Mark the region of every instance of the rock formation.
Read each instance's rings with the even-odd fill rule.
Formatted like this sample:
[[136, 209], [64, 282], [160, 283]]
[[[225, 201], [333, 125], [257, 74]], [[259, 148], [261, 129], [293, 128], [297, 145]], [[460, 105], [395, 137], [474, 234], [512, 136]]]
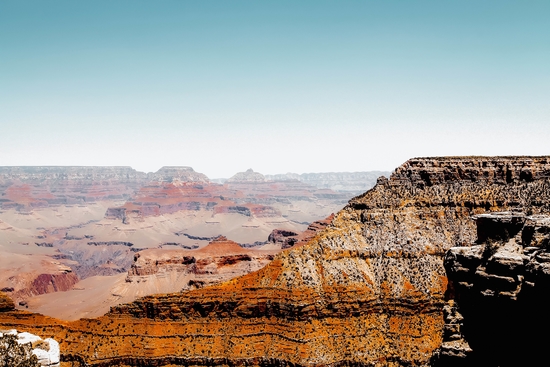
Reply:
[[226, 183], [239, 182], [254, 182], [252, 183], [266, 182], [267, 180], [264, 175], [258, 172], [254, 172], [252, 169], [248, 169], [248, 170], [244, 172], [240, 172], [236, 174], [227, 180]]
[[276, 229], [272, 231], [268, 238], [268, 242], [280, 245], [282, 249], [286, 249], [294, 246], [298, 246], [303, 245], [309, 242], [316, 234], [324, 229], [331, 223], [334, 218], [334, 214], [332, 214], [323, 220], [316, 221], [310, 224], [306, 230], [300, 233], [282, 229]]
[[[60, 367], [60, 351], [59, 344], [56, 340], [49, 338], [44, 340], [38, 336], [27, 332], [18, 332], [14, 329], [4, 331], [0, 331], [0, 337], [7, 335], [13, 335], [16, 339], [17, 343], [21, 345], [29, 345], [30, 352], [36, 356], [39, 365], [45, 367]], [[0, 355], [0, 363], [5, 362], [4, 356]], [[12, 351], [7, 350], [7, 354], [11, 354]], [[4, 366], [12, 366], [9, 363]]]
[[5, 167], [0, 167], [0, 193], [1, 197], [0, 204], [2, 209], [14, 208], [25, 211], [35, 208], [71, 204], [80, 204], [103, 200], [120, 200], [128, 197], [147, 181], [147, 175], [128, 167], [58, 167], [54, 166], [46, 167]]
[[261, 268], [270, 262], [278, 251], [269, 251], [243, 248], [239, 244], [224, 237], [220, 236], [206, 246], [196, 250], [172, 249], [150, 249], [135, 253], [134, 262], [128, 272], [126, 282], [161, 282], [166, 278], [176, 290], [186, 290], [203, 287], [214, 284], [252, 272]]
[[546, 358], [546, 339], [537, 333], [550, 327], [547, 315], [547, 294], [550, 284], [550, 216], [544, 215], [527, 216], [517, 212], [505, 212], [480, 215], [476, 216], [478, 240], [473, 246], [451, 248], [445, 257], [445, 265], [451, 285], [450, 290], [458, 306], [458, 310], [462, 316], [461, 324], [462, 338], [472, 349], [457, 358], [445, 358], [455, 365], [474, 366], [503, 366], [536, 365]]
[[391, 172], [381, 171], [370, 171], [366, 172], [338, 172], [316, 173], [309, 173], [297, 174], [293, 173], [270, 175], [266, 175], [265, 178], [273, 181], [297, 180], [316, 187], [320, 189], [329, 189], [338, 192], [347, 192], [359, 194], [373, 187], [376, 183], [378, 177], [383, 176], [389, 177]]
[[21, 302], [21, 305], [25, 305], [25, 300], [30, 297], [42, 294], [60, 291], [65, 291], [71, 289], [79, 280], [78, 276], [73, 272], [71, 268], [63, 265], [55, 261], [42, 261], [44, 267], [37, 271], [22, 272], [12, 276], [3, 284], [8, 285], [3, 289], [17, 302]]
[[0, 312], [11, 311], [15, 309], [15, 305], [11, 298], [1, 291], [0, 292]]
[[[476, 227], [470, 216], [497, 211], [520, 211], [530, 216], [550, 212], [550, 157], [453, 157], [411, 159], [396, 170], [389, 179], [381, 178], [372, 190], [351, 200], [345, 208], [336, 214], [331, 224], [305, 245], [282, 252], [261, 270], [217, 285], [186, 292], [144, 297], [132, 303], [113, 307], [107, 315], [96, 319], [84, 319], [71, 323], [58, 323], [42, 316], [5, 311], [0, 318], [0, 326], [13, 325], [56, 336], [62, 343], [63, 358], [96, 366], [125, 365], [159, 366], [172, 364], [200, 366], [215, 365], [428, 366], [442, 346], [446, 320], [461, 323], [451, 309], [444, 314], [447, 280], [442, 257], [450, 247], [470, 245], [477, 238]], [[508, 286], [505, 291], [514, 293]]]

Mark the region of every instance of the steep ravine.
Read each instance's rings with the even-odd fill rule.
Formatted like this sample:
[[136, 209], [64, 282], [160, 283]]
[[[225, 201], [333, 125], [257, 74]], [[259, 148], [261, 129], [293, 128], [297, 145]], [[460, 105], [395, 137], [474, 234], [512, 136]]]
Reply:
[[336, 215], [331, 224], [306, 245], [281, 252], [269, 265], [258, 271], [218, 285], [184, 293], [175, 293], [145, 297], [132, 303], [115, 307], [103, 317], [66, 323], [39, 316], [10, 311], [0, 314], [0, 327], [16, 327], [20, 330], [27, 329], [43, 337], [53, 336], [61, 342], [62, 358], [95, 366], [132, 365], [146, 366], [181, 365], [205, 366], [211, 365], [362, 366], [429, 366], [443, 343], [445, 294], [448, 283], [442, 259], [450, 247], [471, 245], [478, 237], [472, 215], [500, 211], [520, 211], [529, 215], [548, 213], [550, 208], [550, 157], [453, 157], [411, 159], [398, 168], [389, 179], [381, 178], [373, 189], [354, 199]]

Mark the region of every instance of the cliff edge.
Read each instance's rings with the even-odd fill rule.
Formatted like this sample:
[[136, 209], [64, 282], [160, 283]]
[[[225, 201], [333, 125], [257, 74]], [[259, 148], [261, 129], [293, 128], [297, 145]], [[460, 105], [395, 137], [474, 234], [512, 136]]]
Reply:
[[[470, 245], [477, 237], [475, 223], [470, 216], [497, 211], [521, 211], [531, 216], [549, 212], [550, 157], [449, 157], [411, 159], [396, 170], [389, 179], [381, 178], [373, 189], [353, 199], [334, 218], [331, 224], [305, 245], [282, 252], [267, 266], [258, 271], [218, 285], [184, 293], [175, 293], [145, 297], [132, 303], [115, 307], [105, 316], [95, 319], [85, 319], [53, 328], [56, 340], [62, 340], [62, 358], [98, 366], [125, 365], [159, 366], [171, 364], [201, 366], [211, 365], [364, 366], [428, 366], [443, 342], [445, 294], [448, 285], [442, 257], [450, 247]], [[26, 328], [40, 328], [47, 320], [38, 316], [20, 317], [7, 311], [0, 319], [0, 325], [27, 323]]]

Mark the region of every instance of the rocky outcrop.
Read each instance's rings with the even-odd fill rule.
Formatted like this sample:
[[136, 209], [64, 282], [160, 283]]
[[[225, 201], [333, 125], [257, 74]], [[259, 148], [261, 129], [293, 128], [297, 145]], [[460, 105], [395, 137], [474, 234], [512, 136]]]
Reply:
[[[185, 290], [197, 288], [219, 283], [226, 280], [258, 270], [270, 262], [278, 251], [265, 251], [253, 249], [245, 249], [237, 243], [220, 236], [204, 247], [196, 250], [170, 249], [153, 249], [145, 250], [135, 254], [133, 263], [126, 278], [126, 282], [155, 281], [157, 277], [170, 278], [172, 282], [179, 282], [179, 288]], [[178, 274], [174, 277], [174, 273]]]
[[14, 290], [11, 294], [12, 297], [17, 300], [24, 300], [30, 297], [42, 294], [70, 290], [79, 280], [78, 276], [68, 267], [59, 265], [59, 270], [55, 272], [38, 274], [29, 284], [18, 284], [19, 286], [14, 288]]
[[307, 243], [319, 232], [323, 230], [331, 223], [334, 218], [334, 214], [332, 214], [323, 220], [316, 221], [310, 224], [305, 231], [300, 233], [282, 229], [276, 229], [271, 232], [268, 238], [268, 243], [271, 243], [280, 245], [282, 249], [286, 249], [295, 246], [303, 245]]
[[[49, 338], [44, 340], [38, 336], [27, 332], [18, 332], [14, 329], [4, 331], [0, 331], [0, 337], [7, 335], [12, 335], [16, 338], [16, 342], [21, 345], [29, 345], [30, 352], [36, 356], [39, 366], [48, 367], [60, 367], [60, 351], [59, 344], [56, 340]], [[4, 356], [0, 356], [0, 362], [7, 362], [2, 357]], [[12, 366], [9, 363], [4, 366]]]
[[[15, 309], [15, 305], [11, 298], [7, 295], [4, 293], [0, 291], [0, 312], [10, 311]], [[13, 287], [11, 290], [13, 291]]]
[[535, 365], [545, 358], [545, 338], [529, 338], [528, 335], [535, 335], [550, 326], [546, 316], [546, 295], [550, 282], [550, 216], [544, 215], [527, 216], [517, 212], [507, 212], [480, 215], [476, 216], [478, 240], [473, 246], [452, 248], [446, 254], [445, 265], [451, 284], [452, 295], [458, 304], [458, 310], [463, 315], [462, 326], [464, 338], [471, 348], [471, 353], [450, 360], [454, 363], [471, 366], [502, 366]]
[[[447, 278], [443, 265], [443, 256], [449, 248], [471, 244], [477, 238], [476, 227], [470, 216], [499, 211], [520, 211], [530, 216], [550, 212], [550, 157], [453, 157], [413, 159], [400, 166], [389, 179], [381, 178], [372, 190], [351, 200], [348, 206], [336, 214], [330, 225], [305, 245], [293, 248], [276, 255], [273, 261], [259, 271], [213, 286], [186, 292], [144, 297], [132, 303], [113, 307], [106, 316], [96, 319], [84, 319], [55, 329], [65, 351], [63, 358], [97, 366], [128, 365], [158, 366], [172, 364], [200, 366], [213, 365], [428, 366], [443, 343], [445, 329], [452, 335], [469, 335], [466, 324], [469, 314], [464, 313], [464, 328], [459, 330], [446, 329], [445, 321], [459, 325], [461, 319], [451, 310], [444, 312], [446, 305]], [[9, 312], [3, 315], [0, 324], [18, 323], [35, 330], [48, 321], [37, 316], [14, 316]], [[472, 350], [477, 346], [468, 340]]]
[[199, 182], [206, 183], [210, 182], [207, 176], [201, 173], [193, 171], [193, 168], [184, 166], [164, 166], [156, 172], [147, 174], [148, 179], [152, 181], [175, 182]]
[[248, 170], [244, 172], [240, 172], [236, 174], [227, 180], [226, 183], [239, 182], [246, 182], [250, 183], [251, 182], [255, 183], [262, 182], [266, 182], [267, 180], [264, 175], [258, 172], [254, 172], [252, 169], [248, 169]]

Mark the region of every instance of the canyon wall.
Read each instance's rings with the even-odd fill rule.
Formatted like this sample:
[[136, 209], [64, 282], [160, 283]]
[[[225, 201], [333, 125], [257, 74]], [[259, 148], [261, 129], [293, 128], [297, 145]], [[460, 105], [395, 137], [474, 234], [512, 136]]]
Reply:
[[0, 208], [5, 209], [15, 208], [19, 210], [31, 210], [35, 208], [52, 206], [82, 204], [102, 200], [122, 200], [127, 198], [147, 181], [147, 175], [128, 167], [71, 167], [51, 166], [39, 167], [27, 166], [15, 167], [0, 166]]
[[297, 174], [293, 173], [269, 175], [264, 176], [268, 179], [273, 181], [292, 180], [298, 180], [302, 182], [316, 187], [320, 189], [327, 189], [338, 192], [362, 193], [371, 188], [376, 184], [378, 177], [383, 176], [389, 177], [391, 173], [386, 171], [370, 171], [368, 172], [337, 172], [315, 173], [309, 173]]
[[476, 216], [478, 239], [474, 246], [451, 248], [445, 259], [445, 266], [451, 284], [449, 290], [456, 303], [456, 311], [460, 313], [460, 333], [454, 341], [450, 339], [447, 344], [460, 342], [467, 343], [467, 350], [457, 357], [454, 352], [442, 359], [448, 361], [447, 365], [462, 366], [500, 366], [539, 365], [546, 357], [546, 338], [539, 333], [550, 326], [547, 315], [548, 300], [547, 296], [550, 283], [550, 215], [534, 215], [528, 216], [519, 212], [505, 212]]
[[114, 307], [103, 317], [63, 323], [37, 315], [8, 311], [0, 315], [0, 327], [16, 327], [61, 340], [62, 358], [97, 366], [127, 365], [158, 366], [173, 364], [200, 366], [216, 365], [357, 366], [429, 366], [440, 351], [444, 340], [447, 280], [442, 257], [451, 247], [471, 245], [478, 237], [472, 216], [496, 211], [520, 211], [529, 216], [550, 212], [550, 157], [449, 157], [411, 159], [398, 168], [389, 179], [381, 178], [372, 190], [351, 200], [347, 206], [335, 215], [331, 223], [308, 243], [276, 255], [273, 261], [259, 271], [213, 286], [186, 292], [144, 297], [132, 303]]

